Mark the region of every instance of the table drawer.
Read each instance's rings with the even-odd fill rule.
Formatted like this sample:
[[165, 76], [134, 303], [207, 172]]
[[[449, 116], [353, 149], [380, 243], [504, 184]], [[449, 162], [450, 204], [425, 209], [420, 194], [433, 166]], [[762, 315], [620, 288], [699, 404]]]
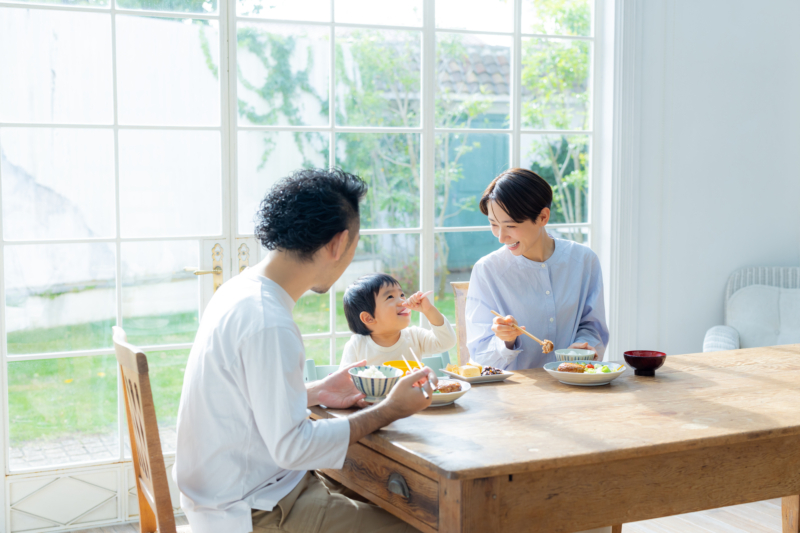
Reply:
[[415, 520], [424, 524], [433, 529], [438, 529], [438, 521], [439, 507], [437, 482], [361, 444], [355, 444], [349, 448], [343, 468], [339, 470], [323, 470], [324, 473], [413, 525]]

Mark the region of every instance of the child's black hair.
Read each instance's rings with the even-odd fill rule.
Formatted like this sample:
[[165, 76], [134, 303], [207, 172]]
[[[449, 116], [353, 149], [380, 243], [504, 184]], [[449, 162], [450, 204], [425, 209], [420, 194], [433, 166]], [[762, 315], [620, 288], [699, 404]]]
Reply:
[[399, 282], [392, 276], [380, 273], [376, 273], [360, 277], [347, 288], [343, 298], [344, 312], [349, 328], [353, 333], [361, 335], [371, 335], [371, 330], [361, 321], [360, 314], [365, 311], [374, 317], [376, 305], [376, 298], [383, 286], [400, 286]]

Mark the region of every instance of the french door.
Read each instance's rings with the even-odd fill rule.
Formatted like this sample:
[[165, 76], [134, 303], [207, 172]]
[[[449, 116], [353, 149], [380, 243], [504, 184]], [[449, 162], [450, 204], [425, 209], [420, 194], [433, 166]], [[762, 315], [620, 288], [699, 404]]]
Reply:
[[168, 471], [174, 460], [176, 417], [185, 364], [204, 309], [216, 288], [264, 254], [254, 237], [254, 219], [266, 189], [297, 168], [338, 166], [365, 177], [371, 187], [362, 207], [362, 231], [355, 259], [328, 295], [306, 294], [297, 302], [293, 315], [303, 334], [307, 356], [320, 364], [336, 364], [349, 335], [341, 299], [347, 284], [361, 274], [380, 271], [394, 275], [406, 290], [434, 290], [437, 307], [454, 323], [455, 308], [448, 282], [467, 280], [475, 262], [498, 246], [476, 204], [481, 192], [493, 177], [510, 166], [534, 169], [554, 187], [552, 234], [588, 244], [592, 236], [591, 182], [594, 66], [599, 60], [593, 29], [593, 0], [480, 0], [465, 6], [463, 0], [409, 0], [395, 3], [355, 0], [0, 0], [0, 317], [1, 449], [6, 481], [0, 486], [0, 529], [11, 532], [65, 531], [136, 519], [138, 513], [122, 396], [110, 331], [117, 324], [148, 354], [162, 444]]
[[[138, 512], [123, 401], [111, 338], [111, 326], [117, 324], [148, 354], [163, 450], [169, 469], [174, 459], [176, 417], [185, 364], [201, 315], [215, 289], [243, 268], [260, 260], [260, 250], [252, 236], [238, 236], [232, 221], [237, 218], [233, 182], [229, 78], [228, 3], [117, 0], [45, 4], [9, 3], [0, 4], [0, 177], [2, 184], [4, 383], [4, 457], [5, 468], [3, 530], [8, 532], [69, 530], [135, 519]], [[173, 486], [173, 506], [180, 502]]]

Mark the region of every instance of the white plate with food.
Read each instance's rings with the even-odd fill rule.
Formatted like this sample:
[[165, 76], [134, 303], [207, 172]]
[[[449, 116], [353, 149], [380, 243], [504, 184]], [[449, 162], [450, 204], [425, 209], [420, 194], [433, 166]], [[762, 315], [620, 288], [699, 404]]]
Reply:
[[473, 384], [504, 381], [514, 374], [510, 371], [506, 371], [491, 367], [478, 365], [473, 363], [468, 363], [467, 365], [457, 366], [451, 364], [441, 371], [453, 378]]
[[603, 362], [584, 360], [585, 361], [561, 362], [557, 361], [545, 364], [544, 369], [552, 376], [563, 384], [582, 386], [599, 386], [608, 384], [615, 379], [624, 373], [625, 365], [622, 363], [610, 361], [603, 361]]
[[438, 389], [434, 391], [431, 406], [438, 407], [452, 404], [470, 390], [471, 386], [468, 382], [462, 382], [451, 380], [440, 379], [438, 382]]

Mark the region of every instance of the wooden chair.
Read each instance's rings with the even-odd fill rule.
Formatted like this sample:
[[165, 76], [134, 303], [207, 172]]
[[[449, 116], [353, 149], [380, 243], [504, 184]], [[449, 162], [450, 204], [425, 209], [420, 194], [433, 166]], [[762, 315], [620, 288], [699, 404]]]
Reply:
[[128, 343], [124, 330], [119, 327], [113, 327], [113, 340], [117, 359], [119, 363], [125, 397], [126, 410], [139, 507], [140, 533], [191, 533], [190, 525], [176, 528], [168, 481], [160, 440], [148, 370], [147, 357], [140, 349]]
[[455, 297], [456, 325], [457, 339], [457, 353], [458, 365], [465, 365], [470, 361], [470, 356], [466, 342], [466, 324], [465, 313], [467, 294], [469, 286], [469, 282], [450, 282], [451, 286], [453, 290]]

